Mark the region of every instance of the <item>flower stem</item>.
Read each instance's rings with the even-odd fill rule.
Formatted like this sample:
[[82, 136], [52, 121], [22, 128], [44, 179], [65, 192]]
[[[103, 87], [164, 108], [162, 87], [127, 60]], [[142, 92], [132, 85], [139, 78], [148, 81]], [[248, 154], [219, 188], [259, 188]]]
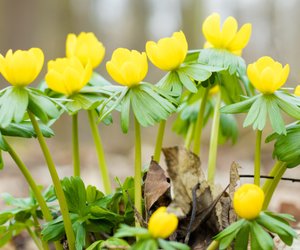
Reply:
[[32, 230], [29, 226], [26, 226], [27, 231], [30, 236], [33, 240], [39, 250], [44, 250], [49, 249], [48, 245], [46, 243], [45, 245], [41, 243], [39, 238], [37, 236]]
[[99, 167], [102, 178], [104, 188], [104, 192], [107, 194], [111, 194], [111, 185], [109, 177], [108, 170], [105, 158], [103, 147], [98, 129], [96, 122], [94, 110], [88, 110], [89, 123], [90, 125], [93, 138], [96, 149], [97, 155], [98, 157]]
[[197, 155], [201, 154], [200, 153], [200, 148], [202, 133], [203, 124], [205, 109], [207, 101], [209, 91], [209, 87], [205, 88], [203, 97], [200, 103], [200, 107], [196, 123], [196, 125], [194, 137], [194, 145], [193, 152]]
[[215, 240], [213, 240], [207, 248], [207, 250], [217, 250], [219, 246], [219, 242]]
[[221, 96], [221, 92], [219, 91], [216, 95], [216, 101], [214, 110], [214, 114], [212, 123], [212, 127], [210, 141], [209, 153], [208, 164], [208, 179], [209, 183], [213, 184], [214, 182], [216, 167], [217, 154], [218, 146], [218, 141], [220, 122], [220, 116]]
[[75, 248], [75, 236], [72, 227], [71, 219], [70, 219], [68, 207], [66, 200], [59, 177], [56, 170], [55, 165], [45, 140], [36, 119], [34, 115], [29, 111], [28, 110], [29, 117], [36, 133], [38, 140], [46, 161], [54, 186], [56, 194], [59, 204], [63, 220], [69, 248], [70, 250], [74, 250]]
[[255, 155], [254, 166], [254, 184], [260, 186], [260, 174], [261, 156], [261, 144], [262, 134], [262, 130], [257, 130], [256, 135]]
[[277, 161], [269, 174], [269, 176], [273, 176], [275, 178], [266, 180], [262, 188], [265, 194], [265, 197], [263, 207], [264, 210], [268, 208], [270, 202], [274, 192], [281, 178], [285, 172], [287, 168], [287, 164], [285, 162]]
[[[43, 197], [39, 188], [33, 178], [30, 172], [18, 155], [5, 139], [4, 140], [8, 148], [8, 152], [22, 173], [27, 182], [31, 189], [40, 207], [44, 217], [47, 222], [52, 221], [53, 219], [50, 211]], [[48, 246], [47, 242], [42, 241], [42, 244], [46, 250]], [[56, 249], [62, 249], [59, 247], [60, 243], [56, 242]]]
[[155, 149], [153, 158], [154, 162], [155, 160], [158, 164], [160, 160], [162, 146], [164, 135], [165, 128], [166, 124], [166, 120], [162, 120], [159, 125], [158, 133], [157, 135]]
[[189, 150], [191, 146], [192, 138], [194, 133], [195, 123], [193, 122], [192, 121], [189, 125], [189, 126], [185, 139], [185, 148]]
[[78, 113], [77, 113], [73, 115], [72, 116], [72, 145], [73, 163], [73, 172], [74, 176], [80, 176], [80, 159], [79, 148], [78, 129]]
[[141, 138], [140, 125], [138, 121], [135, 116], [134, 121], [136, 122], [134, 123], [135, 129], [135, 167], [134, 182], [134, 186], [135, 200], [134, 198], [135, 207], [140, 214], [142, 214], [142, 201], [141, 184], [142, 186], [141, 179], [142, 179], [141, 172], [142, 168], [141, 155]]

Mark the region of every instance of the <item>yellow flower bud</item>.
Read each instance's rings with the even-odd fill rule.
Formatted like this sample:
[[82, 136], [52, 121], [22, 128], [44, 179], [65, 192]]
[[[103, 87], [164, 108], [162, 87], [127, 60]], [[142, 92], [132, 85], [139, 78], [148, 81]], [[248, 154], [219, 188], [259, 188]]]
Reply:
[[67, 57], [71, 57], [75, 56], [76, 57], [80, 60], [83, 65], [86, 65], [89, 60], [93, 68], [95, 68], [100, 64], [104, 57], [105, 53], [105, 49], [103, 45], [97, 38], [94, 33], [89, 32], [89, 33], [82, 32], [77, 36], [77, 38], [75, 34], [70, 34], [67, 36], [66, 45], [66, 55]]
[[42, 68], [44, 61], [44, 55], [41, 49], [37, 48], [32, 48], [28, 50], [18, 50], [13, 53], [12, 50], [8, 50], [4, 58], [0, 53], [0, 72], [9, 83], [15, 86], [26, 86], [34, 81], [40, 72]]
[[295, 88], [294, 93], [294, 95], [299, 96], [300, 96], [300, 85], [299, 85]]
[[263, 205], [264, 199], [264, 193], [262, 189], [258, 186], [253, 184], [245, 184], [238, 188], [234, 194], [233, 203], [234, 209], [238, 216], [245, 219], [250, 220], [255, 219], [260, 213]]
[[216, 94], [220, 91], [220, 89], [219, 85], [215, 85], [214, 87], [209, 90], [209, 95], [212, 96]]
[[272, 94], [282, 86], [286, 81], [288, 77], [289, 73], [289, 66], [288, 64], [283, 67], [281, 63], [274, 61], [271, 57], [265, 56], [259, 59], [253, 63], [248, 65], [247, 72], [250, 81], [255, 88], [264, 94]]
[[178, 68], [185, 58], [188, 50], [188, 45], [184, 34], [181, 30], [180, 32], [174, 32], [172, 37], [168, 37], [160, 39], [156, 44], [154, 41], [148, 41], [146, 44], [146, 52], [148, 57], [153, 64], [157, 67], [161, 69], [166, 71], [170, 71]]
[[147, 57], [145, 52], [141, 53], [135, 50], [130, 51], [130, 50], [123, 48], [118, 48], [113, 52], [111, 60], [106, 63], [106, 68], [110, 76], [117, 82], [123, 85], [131, 87], [140, 83], [145, 77], [147, 73], [148, 69]]
[[81, 63], [77, 57], [73, 57], [71, 58], [59, 58], [55, 60], [49, 61], [48, 66], [48, 71], [45, 78], [47, 84], [49, 88], [59, 93], [69, 96], [81, 90], [88, 82], [92, 74], [92, 68], [90, 62], [84, 67]]
[[204, 22], [202, 28], [203, 33], [205, 38], [206, 38], [207, 42], [205, 46], [206, 48], [211, 47], [225, 49], [235, 54], [240, 55], [243, 49], [245, 48], [249, 41], [251, 34], [252, 27], [250, 23], [244, 24], [238, 32], [238, 24], [235, 18], [231, 17], [231, 16], [227, 18], [223, 24], [222, 29], [220, 26], [220, 16], [218, 13], [214, 13], [207, 17]]
[[152, 214], [149, 220], [148, 227], [148, 229], [153, 238], [166, 238], [170, 236], [176, 229], [178, 224], [178, 219], [175, 214], [169, 213], [167, 212], [167, 208], [165, 207], [160, 207]]

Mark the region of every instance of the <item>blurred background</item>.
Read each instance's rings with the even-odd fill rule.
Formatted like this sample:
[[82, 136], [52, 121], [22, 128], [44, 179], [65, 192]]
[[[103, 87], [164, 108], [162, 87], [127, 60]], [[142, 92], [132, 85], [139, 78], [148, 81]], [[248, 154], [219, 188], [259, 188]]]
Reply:
[[[288, 83], [292, 88], [300, 82], [300, 31], [299, 27], [300, 21], [300, 1], [296, 0], [145, 0], [53, 0], [49, 1], [31, 0], [1, 0], [0, 5], [0, 53], [5, 54], [8, 49], [27, 49], [33, 47], [41, 47], [45, 53], [46, 61], [65, 56], [65, 42], [67, 33], [94, 32], [106, 48], [106, 54], [104, 62], [95, 70], [111, 81], [105, 70], [105, 62], [110, 59], [113, 50], [119, 47], [123, 47], [143, 51], [146, 41], [151, 40], [156, 41], [162, 37], [169, 36], [175, 31], [182, 30], [186, 35], [190, 49], [202, 48], [204, 42], [201, 29], [203, 20], [213, 12], [219, 12], [223, 20], [230, 15], [234, 16], [238, 21], [240, 26], [247, 22], [252, 22], [252, 37], [243, 55], [247, 63], [251, 63], [264, 55], [268, 55], [285, 64], [290, 63], [291, 71]], [[106, 157], [111, 174], [111, 179], [117, 176], [122, 179], [133, 172], [133, 135], [131, 131], [126, 135], [122, 134], [119, 124], [119, 114], [114, 114], [114, 123], [108, 127], [101, 124], [99, 127], [105, 147]], [[217, 179], [224, 187], [228, 182], [228, 170], [233, 160], [237, 161], [241, 166], [241, 173], [252, 174], [252, 169], [254, 142], [255, 137], [252, 129], [244, 129], [240, 134], [240, 140], [236, 145], [226, 144], [219, 147], [220, 156], [218, 160], [218, 174]], [[66, 114], [53, 127], [56, 134], [54, 138], [47, 140], [56, 163], [61, 177], [72, 175], [71, 160], [71, 120]], [[101, 188], [101, 184], [97, 164], [97, 160], [85, 112], [80, 112], [80, 133], [82, 174], [85, 181]], [[11, 141], [40, 184], [47, 186], [51, 183], [49, 175], [36, 140], [11, 139]], [[17, 168], [10, 159], [8, 155], [4, 154], [5, 165], [4, 170], [0, 171], [0, 193], [9, 192], [17, 196], [23, 196], [28, 194], [28, 188]], [[276, 209], [280, 209], [281, 204], [285, 202], [299, 203], [296, 192], [300, 184], [295, 183], [283, 182], [276, 194], [277, 199], [271, 205]], [[143, 163], [147, 165], [152, 154], [156, 136], [157, 127], [143, 129]], [[267, 174], [273, 163], [272, 156], [272, 145], [263, 145], [263, 172]], [[183, 140], [172, 132], [170, 121], [166, 134], [164, 146], [181, 145]], [[160, 79], [164, 73], [157, 70], [150, 66], [147, 80], [154, 83]], [[206, 129], [204, 133], [204, 147], [201, 157], [203, 169], [206, 165], [208, 140], [210, 131]], [[286, 176], [300, 177], [300, 168], [287, 171]], [[47, 67], [45, 62], [44, 69], [37, 82], [42, 79]], [[7, 86], [2, 76], [0, 80], [1, 87]], [[245, 117], [240, 115], [241, 121]], [[242, 182], [253, 180], [246, 179]], [[0, 201], [0, 207], [4, 203]], [[268, 135], [268, 130], [264, 135]]]

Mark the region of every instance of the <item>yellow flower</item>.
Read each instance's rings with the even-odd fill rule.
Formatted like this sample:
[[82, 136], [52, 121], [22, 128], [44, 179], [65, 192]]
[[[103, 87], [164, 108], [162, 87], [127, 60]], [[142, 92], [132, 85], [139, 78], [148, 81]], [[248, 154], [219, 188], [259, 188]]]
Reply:
[[73, 57], [71, 58], [59, 58], [55, 60], [49, 61], [48, 66], [48, 72], [45, 78], [47, 84], [49, 88], [59, 93], [69, 96], [81, 90], [88, 82], [92, 74], [92, 68], [90, 62], [84, 67], [81, 63], [77, 57]]
[[264, 199], [264, 193], [262, 189], [258, 186], [253, 184], [245, 184], [238, 188], [234, 194], [233, 203], [233, 204], [235, 211], [239, 217], [244, 218], [248, 220], [251, 220], [257, 217], [260, 213], [263, 205]]
[[130, 87], [138, 84], [144, 79], [146, 75], [148, 70], [148, 66], [147, 59], [145, 52], [141, 53], [135, 50], [130, 51], [130, 50], [123, 48], [118, 48], [113, 52], [111, 60], [106, 63], [106, 68], [109, 74], [115, 81], [119, 83]]
[[214, 87], [209, 90], [209, 95], [212, 96], [216, 94], [220, 91], [220, 89], [219, 85], [215, 85]]
[[288, 77], [289, 73], [289, 66], [288, 64], [283, 67], [281, 63], [274, 61], [271, 57], [265, 56], [259, 59], [253, 63], [248, 65], [247, 72], [250, 81], [255, 88], [264, 94], [272, 94], [282, 86], [286, 81]]
[[40, 72], [42, 68], [44, 61], [44, 55], [41, 49], [37, 48], [32, 48], [28, 50], [18, 50], [13, 53], [12, 50], [8, 50], [4, 58], [0, 53], [0, 72], [9, 83], [15, 86], [26, 86], [34, 81]]
[[93, 68], [96, 68], [101, 62], [102, 61], [105, 54], [105, 49], [103, 45], [96, 37], [94, 33], [89, 32], [89, 33], [82, 32], [77, 36], [77, 38], [75, 34], [70, 34], [67, 36], [66, 45], [66, 55], [67, 57], [71, 57], [76, 56], [80, 60], [83, 65], [86, 65], [89, 60]]
[[174, 32], [172, 37], [168, 37], [160, 39], [156, 44], [154, 41], [148, 41], [146, 44], [146, 52], [148, 57], [153, 64], [157, 67], [161, 69], [166, 71], [170, 71], [178, 68], [185, 58], [188, 50], [188, 45], [184, 34], [181, 30], [180, 32]]
[[244, 24], [238, 32], [238, 24], [235, 18], [231, 17], [231, 16], [227, 18], [223, 24], [222, 28], [221, 30], [220, 23], [220, 14], [214, 13], [207, 17], [204, 22], [202, 28], [203, 34], [207, 41], [205, 45], [206, 49], [208, 47], [220, 48], [225, 49], [235, 54], [240, 55], [242, 51], [248, 43], [251, 35], [251, 31], [252, 27], [250, 23]]
[[299, 96], [300, 96], [300, 85], [299, 85], [295, 88], [294, 93], [294, 95]]
[[175, 214], [169, 213], [167, 212], [167, 208], [165, 207], [160, 207], [152, 214], [149, 220], [148, 227], [148, 229], [153, 238], [166, 238], [172, 234], [176, 229], [178, 224], [178, 219]]

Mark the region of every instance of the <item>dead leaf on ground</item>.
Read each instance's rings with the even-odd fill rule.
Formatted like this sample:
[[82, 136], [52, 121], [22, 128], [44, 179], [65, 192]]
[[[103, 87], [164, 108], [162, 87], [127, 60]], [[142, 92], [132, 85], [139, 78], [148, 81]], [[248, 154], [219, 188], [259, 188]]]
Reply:
[[163, 197], [163, 196], [170, 188], [170, 183], [168, 182], [168, 178], [166, 177], [165, 172], [158, 164], [157, 162], [152, 160], [145, 180], [144, 193], [144, 197], [146, 205], [146, 209], [148, 212], [153, 205], [153, 204]]

